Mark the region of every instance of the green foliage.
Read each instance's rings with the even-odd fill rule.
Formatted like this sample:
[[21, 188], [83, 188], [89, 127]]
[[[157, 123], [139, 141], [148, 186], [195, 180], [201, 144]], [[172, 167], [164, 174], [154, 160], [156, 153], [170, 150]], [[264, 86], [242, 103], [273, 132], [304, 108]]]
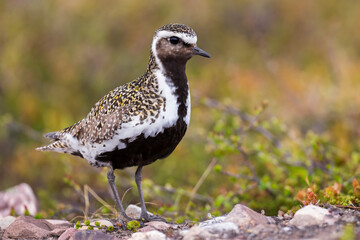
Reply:
[[101, 211], [103, 214], [107, 214], [111, 213], [110, 209], [104, 206], [101, 210]]
[[359, 189], [360, 189], [358, 181], [354, 178], [352, 182], [352, 185], [346, 183], [345, 182], [344, 187], [340, 184], [336, 182], [333, 185], [326, 188], [320, 191], [320, 194], [321, 192], [323, 196], [322, 198], [324, 202], [334, 205], [347, 206], [360, 206], [360, 202]]
[[77, 221], [75, 225], [75, 228], [78, 229], [82, 226], [80, 222], [81, 221]]
[[42, 213], [40, 211], [38, 214], [37, 212], [34, 216], [35, 219], [44, 219], [44, 217]]
[[11, 207], [10, 212], [10, 214], [8, 215], [12, 216], [17, 217], [16, 211], [15, 211], [14, 207]]
[[132, 231], [134, 232], [138, 231], [137, 230], [140, 226], [140, 222], [135, 220], [127, 222], [127, 229]]
[[[274, 214], [277, 209], [288, 210], [297, 205], [295, 199], [306, 205], [324, 203], [347, 206], [360, 206], [359, 196], [360, 190], [359, 183], [352, 177], [359, 174], [359, 170], [343, 160], [344, 156], [342, 151], [336, 147], [327, 134], [317, 134], [311, 131], [307, 132], [302, 138], [300, 134], [295, 138], [289, 134], [290, 129], [278, 119], [268, 119], [261, 117], [264, 109], [254, 112], [259, 115], [251, 116], [241, 112], [237, 112], [231, 107], [221, 107], [217, 106], [219, 110], [228, 109], [218, 119], [213, 130], [209, 135], [210, 143], [209, 150], [220, 159], [227, 159], [226, 161], [222, 160], [222, 165], [218, 164], [214, 167], [215, 172], [222, 175], [228, 179], [227, 193], [218, 195], [214, 202], [215, 209], [221, 209], [225, 212], [229, 211], [236, 202], [245, 202], [250, 206], [259, 209], [265, 209], [267, 213]], [[348, 159], [355, 163], [359, 161], [357, 152], [352, 152]], [[335, 180], [342, 182], [344, 187], [341, 193], [342, 185], [336, 182], [333, 186], [328, 185]]]
[[214, 166], [214, 171], [218, 173], [220, 173], [222, 169], [221, 165], [218, 164]]
[[25, 205], [25, 209], [23, 214], [25, 215], [23, 216], [30, 216], [30, 213], [27, 207]]

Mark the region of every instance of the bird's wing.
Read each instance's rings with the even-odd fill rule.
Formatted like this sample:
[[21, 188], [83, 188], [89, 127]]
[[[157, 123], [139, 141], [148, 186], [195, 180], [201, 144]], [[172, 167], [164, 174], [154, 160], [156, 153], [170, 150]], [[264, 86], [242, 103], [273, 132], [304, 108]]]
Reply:
[[151, 100], [150, 97], [153, 94], [158, 94], [149, 90], [135, 86], [131, 83], [119, 87], [111, 91], [97, 102], [92, 108], [86, 118], [75, 124], [61, 131], [64, 133], [69, 133], [78, 139], [82, 143], [88, 142], [89, 143], [100, 143], [109, 139], [113, 138], [117, 130], [121, 129], [123, 124], [133, 120], [136, 116], [136, 119], [142, 121], [149, 116], [153, 116], [157, 114], [164, 103], [160, 97], [159, 100]]
[[155, 121], [161, 109], [165, 109], [165, 102], [156, 90], [156, 86], [149, 87], [145, 84], [139, 85], [137, 81], [133, 82], [123, 85], [111, 91], [97, 102], [92, 108], [87, 117], [71, 126], [57, 132], [52, 132], [45, 135], [45, 136], [55, 142], [48, 145], [36, 149], [42, 151], [48, 151], [67, 152], [72, 153], [72, 148], [66, 141], [68, 134], [76, 138], [80, 144], [91, 143], [89, 144], [101, 143], [114, 137], [115, 134], [122, 134], [121, 130], [125, 123], [135, 122], [129, 126], [135, 126], [143, 121], [148, 120]]

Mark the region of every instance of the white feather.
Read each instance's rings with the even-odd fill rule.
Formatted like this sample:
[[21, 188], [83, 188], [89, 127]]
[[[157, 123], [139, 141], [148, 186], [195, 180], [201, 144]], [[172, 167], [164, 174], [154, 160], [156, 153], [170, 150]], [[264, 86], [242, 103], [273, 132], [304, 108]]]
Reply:
[[[190, 90], [188, 92], [188, 94], [186, 102], [187, 113], [184, 117], [184, 120], [187, 126], [189, 126], [191, 111], [191, 103]], [[189, 88], [188, 89], [191, 89]]]

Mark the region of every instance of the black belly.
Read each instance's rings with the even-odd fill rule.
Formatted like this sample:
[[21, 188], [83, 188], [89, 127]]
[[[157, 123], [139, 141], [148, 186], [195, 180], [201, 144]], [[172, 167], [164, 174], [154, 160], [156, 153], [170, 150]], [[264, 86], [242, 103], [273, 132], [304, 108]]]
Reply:
[[111, 162], [114, 169], [122, 169], [128, 167], [137, 166], [142, 165], [142, 166], [150, 164], [159, 159], [165, 158], [171, 154], [174, 150], [183, 137], [186, 131], [187, 126], [183, 119], [179, 119], [176, 124], [172, 127], [164, 129], [164, 131], [153, 137], [149, 137], [145, 138], [143, 134], [139, 135], [134, 141], [130, 142], [124, 142], [128, 145], [123, 149], [119, 149], [115, 148], [112, 152], [106, 152], [96, 156], [95, 160], [102, 162]]

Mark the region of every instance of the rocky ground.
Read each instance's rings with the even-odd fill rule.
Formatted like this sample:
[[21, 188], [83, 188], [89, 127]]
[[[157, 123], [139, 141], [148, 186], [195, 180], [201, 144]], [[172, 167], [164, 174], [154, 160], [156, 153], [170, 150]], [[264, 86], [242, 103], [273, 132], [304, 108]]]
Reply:
[[[243, 205], [238, 204], [234, 206], [231, 212], [226, 215], [214, 218], [195, 224], [177, 224], [158, 222], [150, 222], [139, 228], [134, 232], [130, 230], [124, 230], [113, 222], [103, 219], [92, 220], [90, 225], [94, 226], [94, 230], [88, 230], [88, 226], [82, 226], [78, 229], [74, 229], [74, 224], [61, 220], [41, 220], [35, 219], [29, 216], [12, 217], [11, 216], [0, 218], [0, 239], [57, 239], [61, 240], [76, 239], [101, 239], [105, 240], [126, 239], [132, 240], [149, 239], [159, 240], [172, 239], [263, 239], [324, 239], [328, 240], [337, 239], [360, 239], [360, 211], [353, 209], [338, 208], [333, 206], [327, 206], [324, 208], [312, 205], [309, 205], [299, 210], [292, 216], [280, 212], [278, 216], [266, 216], [258, 213], [250, 209]], [[140, 209], [134, 205], [130, 205], [127, 209], [127, 213], [133, 217], [139, 215]], [[95, 221], [99, 222], [97, 225], [103, 226], [102, 229], [97, 229]], [[109, 227], [115, 229], [109, 232]]]

